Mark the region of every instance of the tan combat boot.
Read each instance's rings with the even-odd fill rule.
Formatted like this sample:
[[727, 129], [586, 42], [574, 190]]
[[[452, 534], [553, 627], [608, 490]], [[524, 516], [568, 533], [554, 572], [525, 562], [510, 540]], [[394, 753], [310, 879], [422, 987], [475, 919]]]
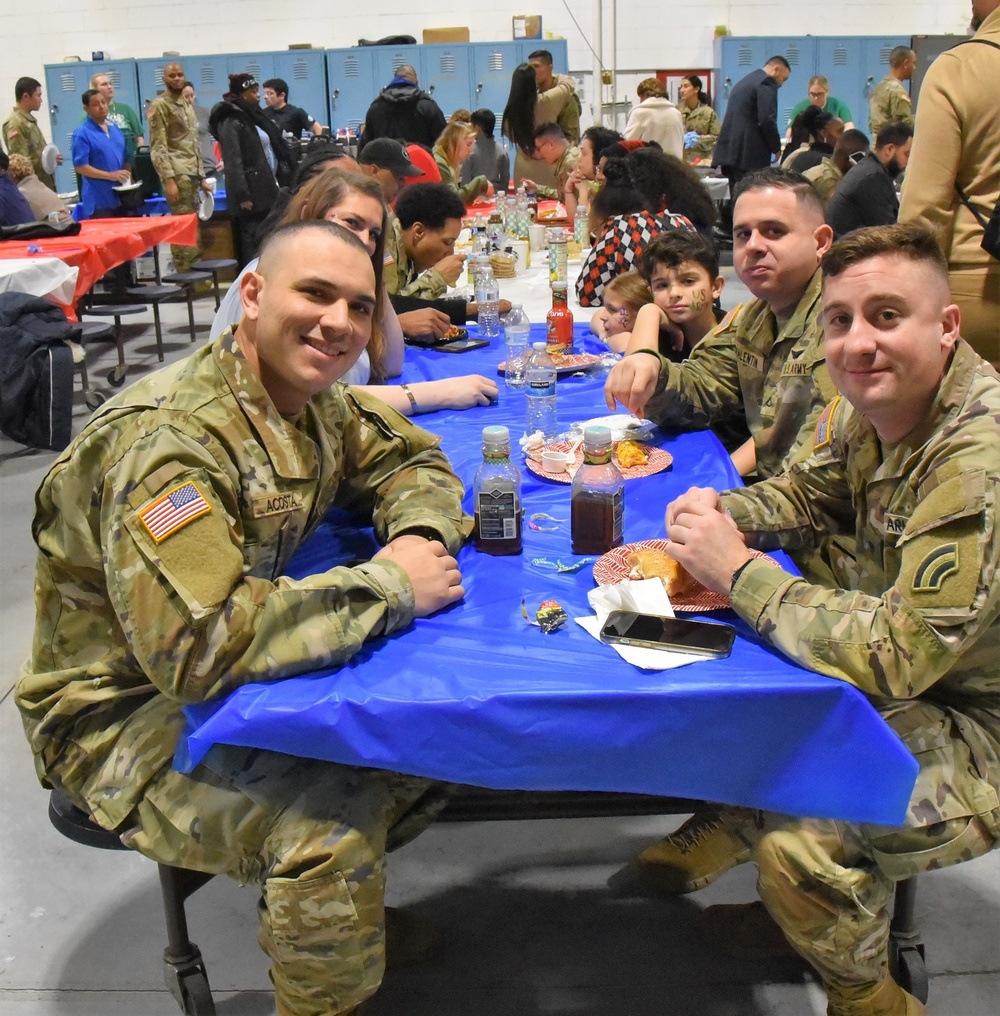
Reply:
[[898, 985], [891, 977], [887, 977], [873, 993], [862, 998], [846, 999], [839, 997], [835, 991], [828, 989], [828, 1016], [926, 1016], [927, 1010], [921, 1002]]
[[620, 896], [658, 894], [674, 895], [690, 893], [707, 886], [731, 868], [749, 859], [750, 849], [728, 829], [721, 815], [716, 810], [705, 810], [694, 814], [676, 831], [642, 852], [638, 858], [610, 877], [607, 885]]

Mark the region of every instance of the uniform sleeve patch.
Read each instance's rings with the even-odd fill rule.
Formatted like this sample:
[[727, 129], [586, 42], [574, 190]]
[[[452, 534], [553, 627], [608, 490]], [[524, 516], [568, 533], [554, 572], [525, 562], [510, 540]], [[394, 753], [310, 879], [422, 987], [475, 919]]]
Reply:
[[818, 450], [829, 445], [832, 439], [834, 419], [842, 398], [838, 394], [826, 407], [817, 422], [814, 434], [813, 444], [814, 450]]
[[959, 546], [957, 542], [950, 542], [936, 547], [919, 562], [914, 572], [912, 586], [913, 592], [940, 592], [945, 579], [959, 571]]
[[188, 481], [158, 498], [137, 514], [154, 541], [158, 544], [200, 516], [208, 513], [212, 510], [195, 483]]
[[713, 335], [718, 336], [731, 326], [738, 313], [742, 308], [743, 304], [739, 304], [730, 310], [716, 326], [712, 333]]

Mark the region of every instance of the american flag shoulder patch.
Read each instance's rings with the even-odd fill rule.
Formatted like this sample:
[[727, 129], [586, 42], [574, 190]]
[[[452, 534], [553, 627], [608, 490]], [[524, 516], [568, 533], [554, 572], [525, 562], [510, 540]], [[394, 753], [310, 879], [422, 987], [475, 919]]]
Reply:
[[211, 507], [206, 501], [195, 483], [187, 481], [156, 499], [138, 513], [140, 519], [155, 542], [159, 543], [198, 517], [212, 511]]

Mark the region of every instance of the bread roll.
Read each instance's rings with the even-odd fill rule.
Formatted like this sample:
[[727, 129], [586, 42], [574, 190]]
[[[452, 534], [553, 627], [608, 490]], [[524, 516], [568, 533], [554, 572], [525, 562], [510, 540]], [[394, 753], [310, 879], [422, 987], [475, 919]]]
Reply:
[[662, 551], [653, 549], [636, 551], [629, 555], [628, 562], [630, 568], [629, 579], [660, 578], [670, 599], [690, 595], [700, 586], [681, 564]]

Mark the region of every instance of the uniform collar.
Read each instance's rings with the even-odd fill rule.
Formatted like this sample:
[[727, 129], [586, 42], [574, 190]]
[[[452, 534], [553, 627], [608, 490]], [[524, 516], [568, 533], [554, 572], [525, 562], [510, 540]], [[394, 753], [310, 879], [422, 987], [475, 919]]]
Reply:
[[768, 321], [771, 333], [774, 337], [774, 344], [789, 339], [799, 339], [807, 329], [818, 328], [816, 317], [821, 296], [822, 276], [818, 266], [804, 293], [797, 304], [792, 314], [779, 329], [777, 317], [766, 301], [755, 298], [741, 317], [739, 331], [744, 336], [757, 331], [760, 324], [764, 320]]
[[312, 409], [308, 404], [296, 423], [286, 420], [277, 410], [256, 373], [252, 370], [235, 340], [235, 326], [216, 340], [215, 358], [219, 369], [278, 474], [288, 478], [306, 479], [319, 476], [319, 466], [316, 445], [306, 432]]

